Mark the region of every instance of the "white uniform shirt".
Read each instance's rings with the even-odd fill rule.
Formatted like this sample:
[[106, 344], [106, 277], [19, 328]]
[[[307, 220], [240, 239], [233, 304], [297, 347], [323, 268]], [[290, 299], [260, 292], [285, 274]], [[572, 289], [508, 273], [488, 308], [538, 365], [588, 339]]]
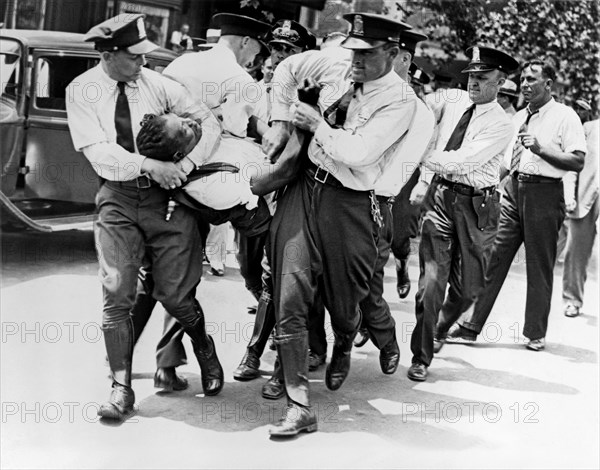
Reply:
[[268, 124], [270, 120], [271, 104], [272, 100], [271, 96], [271, 83], [265, 84], [264, 80], [260, 80], [257, 84], [259, 89], [259, 94], [254, 111], [254, 115], [262, 121]]
[[[358, 190], [372, 190], [407, 133], [416, 111], [418, 98], [410, 86], [393, 71], [373, 81], [366, 82], [355, 93], [349, 105], [343, 129], [334, 129], [325, 122], [318, 127], [310, 144], [308, 154], [312, 162], [327, 169], [347, 188]], [[272, 120], [289, 120], [289, 108], [295, 97], [291, 91], [303, 85], [304, 79], [311, 78], [318, 83], [327, 85], [320, 93], [319, 107], [322, 113], [348, 89], [348, 78], [350, 67], [350, 53], [341, 48], [328, 48], [322, 51], [310, 51], [287, 58], [275, 70], [274, 80], [275, 86]]]
[[[514, 131], [510, 118], [496, 101], [476, 106], [465, 133], [461, 147], [456, 150], [445, 151], [444, 149], [461, 117], [472, 103], [468, 98], [468, 94], [461, 94], [455, 102], [449, 102], [444, 105], [438, 127], [437, 139], [433, 148], [425, 158], [425, 168], [432, 171], [449, 180], [478, 188], [482, 188], [497, 185], [499, 181], [500, 167]], [[428, 180], [430, 176], [427, 171], [423, 171], [422, 179]]]
[[[584, 129], [580, 119], [573, 109], [563, 104], [556, 102], [552, 97], [549, 102], [540, 108], [538, 113], [533, 114], [528, 124], [527, 133], [535, 135], [541, 146], [568, 153], [579, 151], [586, 153], [587, 148]], [[519, 172], [534, 175], [538, 175], [555, 178], [561, 178], [568, 172], [552, 165], [528, 149], [524, 149], [520, 159]], [[509, 151], [512, 157], [512, 149], [516, 140], [518, 131], [527, 118], [527, 109], [523, 108], [513, 116], [515, 131]]]
[[[119, 92], [116, 81], [110, 78], [102, 67], [102, 63], [78, 76], [68, 85], [66, 103], [68, 123], [75, 149], [83, 152], [99, 175], [106, 180], [117, 181], [132, 180], [141, 175], [141, 165], [145, 157], [136, 152], [130, 152], [116, 143], [116, 130], [114, 122], [116, 102]], [[220, 133], [220, 126], [208, 108], [200, 103], [194, 102], [183, 86], [151, 70], [143, 68], [139, 80], [128, 82], [125, 88], [129, 104], [134, 141], [141, 128], [141, 122], [145, 114], [151, 113], [159, 115], [168, 112], [202, 121], [202, 137], [196, 148], [187, 156], [197, 164], [213, 152]]]
[[249, 117], [253, 114], [255, 105], [260, 95], [260, 89], [258, 85], [246, 71], [238, 64], [232, 51], [222, 44], [216, 44], [213, 48], [207, 51], [187, 54], [180, 56], [167, 66], [163, 73], [181, 83], [189, 90], [193, 98], [206, 104], [222, 122], [223, 132], [241, 138], [246, 137]]

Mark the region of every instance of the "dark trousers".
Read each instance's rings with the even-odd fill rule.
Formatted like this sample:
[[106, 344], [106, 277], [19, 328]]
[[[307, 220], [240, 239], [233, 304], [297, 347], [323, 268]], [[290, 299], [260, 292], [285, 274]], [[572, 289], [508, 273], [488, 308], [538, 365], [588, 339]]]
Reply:
[[195, 292], [201, 277], [201, 243], [196, 219], [186, 207], [180, 206], [173, 213], [170, 221], [165, 221], [165, 215], [168, 199], [168, 193], [155, 185], [142, 189], [135, 187], [135, 182], [121, 183], [107, 182], [100, 188], [97, 198], [99, 216], [95, 230], [104, 300], [103, 324], [108, 325], [122, 322], [128, 319], [135, 302], [139, 268], [147, 251], [153, 270], [154, 282], [153, 297], [162, 304], [168, 312], [185, 326], [192, 326], [198, 317], [195, 301]]
[[411, 245], [410, 240], [418, 235], [419, 227], [419, 222], [422, 210], [422, 205], [412, 205], [409, 200], [412, 191], [418, 181], [421, 171], [417, 168], [413, 173], [396, 198], [392, 206], [393, 239], [391, 245], [391, 250], [394, 256], [397, 260], [408, 259], [411, 249]]
[[380, 209], [383, 219], [383, 226], [380, 231], [380, 235], [377, 240], [377, 256], [375, 264], [374, 273], [369, 283], [369, 291], [367, 296], [358, 304], [362, 315], [362, 320], [361, 327], [366, 328], [369, 333], [369, 337], [377, 348], [381, 349], [395, 339], [395, 322], [391, 314], [389, 306], [383, 297], [384, 283], [384, 268], [388, 261], [391, 249], [393, 234], [392, 212], [391, 205], [386, 203], [380, 203]]
[[553, 284], [553, 271], [557, 253], [557, 243], [559, 231], [565, 217], [565, 207], [562, 181], [543, 183], [520, 182], [512, 175], [507, 182], [503, 199], [497, 237], [493, 245], [489, 264], [485, 277], [485, 286], [475, 305], [471, 315], [460, 322], [462, 326], [479, 333], [485, 324], [510, 268], [512, 262], [521, 244], [525, 244], [526, 259], [527, 291], [523, 335], [531, 340], [545, 337], [550, 309]]
[[[156, 354], [157, 368], [162, 368], [177, 367], [187, 363], [187, 359], [184, 347], [182, 343], [182, 339], [184, 331], [179, 322], [165, 311], [164, 316], [163, 332], [156, 349]], [[134, 345], [137, 343], [153, 311], [157, 301], [152, 296], [154, 284], [151, 272], [145, 268], [141, 268], [138, 277], [138, 286], [135, 303], [131, 313], [133, 323], [134, 341]]]
[[244, 279], [246, 288], [254, 295], [256, 299], [259, 299], [263, 288], [262, 282], [263, 270], [262, 264], [265, 252], [265, 242], [268, 235], [268, 231], [249, 236], [236, 229], [236, 237], [237, 251], [236, 256], [240, 269], [240, 273]]
[[485, 271], [486, 255], [492, 245], [496, 232], [499, 209], [498, 194], [477, 196], [469, 196], [454, 192], [440, 184], [426, 201], [419, 250], [420, 274], [418, 291], [416, 295], [416, 325], [411, 338], [412, 363], [418, 362], [429, 366], [433, 357], [433, 342], [439, 313], [442, 308], [446, 287], [450, 280], [453, 272], [455, 277], [460, 273], [460, 282], [456, 284], [453, 293], [452, 302], [461, 306], [455, 312], [457, 317], [474, 301], [483, 285]]
[[377, 253], [378, 226], [372, 220], [369, 193], [350, 190], [316, 182], [309, 171], [301, 174], [295, 182], [288, 186], [280, 199], [271, 226], [271, 264], [274, 281], [274, 293], [273, 297], [277, 319], [277, 328], [280, 335], [293, 334], [307, 330], [309, 312], [315, 302], [317, 291], [321, 293], [324, 304], [330, 314], [333, 329], [336, 334], [354, 335], [360, 323], [359, 302], [369, 293], [369, 282], [373, 275]]

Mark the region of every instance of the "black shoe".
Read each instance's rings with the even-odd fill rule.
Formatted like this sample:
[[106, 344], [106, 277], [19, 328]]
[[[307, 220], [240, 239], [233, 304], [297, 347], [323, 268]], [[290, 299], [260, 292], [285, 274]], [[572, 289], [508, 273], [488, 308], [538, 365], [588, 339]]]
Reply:
[[325, 382], [328, 389], [332, 390], [336, 390], [340, 388], [347, 377], [350, 369], [351, 359], [351, 349], [345, 350], [334, 345], [331, 360], [327, 368]]
[[427, 366], [421, 363], [413, 363], [408, 370], [407, 376], [410, 380], [415, 381], [422, 382], [426, 380], [428, 375]]
[[278, 377], [273, 376], [262, 386], [262, 396], [267, 399], [274, 400], [281, 398], [285, 395], [285, 385], [283, 379]]
[[315, 353], [311, 351], [309, 351], [308, 362], [308, 367], [309, 371], [316, 371], [321, 365], [325, 364], [326, 360], [326, 354], [320, 355]]
[[355, 347], [359, 348], [365, 345], [369, 340], [370, 339], [368, 331], [366, 328], [362, 328], [358, 330], [358, 331], [353, 344], [354, 344]]
[[154, 377], [154, 388], [161, 388], [163, 392], [180, 391], [187, 389], [189, 384], [186, 379], [177, 375], [174, 367], [170, 367], [166, 368], [158, 368]]
[[260, 364], [260, 360], [256, 353], [252, 349], [248, 349], [242, 360], [237, 368], [233, 373], [234, 379], [240, 381], [247, 381], [252, 380], [260, 376], [259, 368]]
[[380, 350], [379, 360], [381, 369], [383, 373], [388, 375], [393, 374], [396, 372], [399, 362], [400, 356], [400, 352], [398, 344], [394, 336], [393, 340]]
[[210, 273], [215, 276], [219, 277], [223, 277], [224, 275], [224, 269], [222, 268], [215, 268], [211, 267], [210, 269]]
[[248, 312], [247, 313], [251, 315], [256, 315], [258, 307], [258, 305], [252, 305], [247, 307]]
[[294, 436], [301, 432], [312, 432], [317, 431], [317, 418], [314, 412], [310, 407], [302, 406], [292, 402], [288, 404], [284, 415], [276, 425], [271, 426], [268, 433], [272, 436], [281, 437], [287, 437]]
[[199, 363], [201, 371], [201, 380], [204, 394], [208, 396], [213, 396], [218, 394], [223, 387], [224, 381], [224, 375], [223, 370], [216, 353], [214, 342], [211, 336], [206, 335], [209, 345], [205, 350], [196, 347], [194, 351]]
[[116, 382], [113, 382], [111, 394], [108, 402], [101, 405], [97, 413], [101, 418], [109, 420], [124, 421], [136, 413], [135, 402], [135, 395], [133, 389], [130, 387], [124, 386]]
[[471, 344], [475, 342], [477, 338], [477, 334], [473, 331], [461, 326], [458, 324], [454, 324], [449, 330], [446, 336], [446, 342], [450, 343], [465, 344]]
[[537, 339], [530, 339], [526, 345], [526, 348], [533, 351], [541, 351], [546, 348], [545, 347], [545, 338], [541, 338]]
[[581, 314], [580, 309], [581, 308], [574, 305], [570, 304], [568, 305], [567, 305], [564, 311], [564, 315], [567, 317], [572, 318], [579, 316]]
[[397, 280], [397, 292], [400, 298], [403, 299], [407, 297], [409, 293], [411, 288], [411, 284], [408, 271], [408, 260], [407, 259], [403, 260], [399, 260], [400, 262], [396, 262]]

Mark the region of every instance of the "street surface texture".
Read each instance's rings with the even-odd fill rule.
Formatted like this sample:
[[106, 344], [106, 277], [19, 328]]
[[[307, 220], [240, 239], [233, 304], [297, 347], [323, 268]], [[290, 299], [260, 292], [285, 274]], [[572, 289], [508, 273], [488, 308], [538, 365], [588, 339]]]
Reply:
[[[2, 331], [1, 356], [1, 468], [345, 468], [599, 468], [598, 308], [597, 247], [591, 263], [583, 315], [574, 319], [563, 317], [561, 299], [562, 265], [557, 265], [546, 350], [541, 352], [526, 351], [522, 335], [526, 282], [523, 252], [515, 262], [486, 327], [476, 345], [446, 345], [431, 365], [429, 379], [423, 383], [412, 382], [405, 377], [411, 361], [410, 336], [414, 323], [414, 297], [418, 275], [418, 254], [411, 255], [410, 272], [413, 283], [409, 297], [400, 302], [395, 291], [395, 269], [391, 259], [386, 268], [385, 293], [396, 322], [402, 361], [396, 375], [384, 376], [379, 369], [378, 352], [371, 342], [353, 351], [351, 373], [341, 389], [332, 393], [324, 385], [325, 367], [310, 373], [312, 399], [318, 415], [319, 432], [288, 440], [269, 440], [267, 429], [282, 413], [286, 400], [268, 401], [259, 393], [274, 364], [275, 352], [267, 351], [262, 361], [263, 378], [244, 383], [234, 381], [231, 374], [240, 361], [252, 331], [253, 318], [246, 309], [255, 302], [245, 289], [232, 253], [228, 255], [225, 278], [205, 274], [197, 293], [225, 371], [226, 383], [220, 396], [203, 397], [198, 368], [187, 337], [184, 341], [190, 363], [178, 369], [191, 382], [187, 391], [161, 395], [153, 386], [154, 350], [162, 330], [163, 310], [158, 305], [134, 353], [134, 385], [139, 411], [133, 419], [119, 426], [102, 425], [96, 418], [97, 406], [108, 398], [110, 387], [100, 326], [102, 301], [92, 234], [88, 231], [75, 231], [53, 234], [3, 234], [1, 309]], [[332, 334], [327, 324], [330, 356]]]

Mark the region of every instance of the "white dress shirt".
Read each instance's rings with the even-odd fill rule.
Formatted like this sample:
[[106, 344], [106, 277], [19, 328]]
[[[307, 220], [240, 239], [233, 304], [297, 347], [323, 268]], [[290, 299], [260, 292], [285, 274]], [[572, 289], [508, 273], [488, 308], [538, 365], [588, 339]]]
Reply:
[[206, 104], [222, 122], [223, 132], [241, 138], [246, 137], [249, 117], [253, 114], [255, 105], [261, 93], [259, 86], [252, 78], [237, 62], [233, 52], [223, 44], [216, 44], [213, 48], [207, 51], [185, 54], [177, 58], [164, 69], [164, 74], [183, 84], [192, 94], [193, 98]]
[[[418, 98], [410, 86], [392, 70], [378, 79], [364, 83], [355, 93], [349, 105], [345, 122], [342, 129], [335, 129], [324, 122], [317, 128], [307, 151], [312, 162], [327, 169], [347, 188], [358, 190], [372, 190], [407, 133], [416, 111]], [[276, 84], [272, 114], [272, 120], [289, 120], [289, 108], [296, 98], [293, 92], [308, 78], [325, 85], [320, 93], [319, 106], [322, 113], [349, 88], [350, 53], [342, 48], [328, 48], [321, 51], [310, 51], [287, 58], [277, 66], [273, 80]]]
[[[573, 109], [552, 99], [540, 108], [538, 113], [533, 114], [528, 124], [527, 133], [534, 135], [538, 140], [541, 146], [568, 153], [579, 151], [586, 153], [587, 146], [583, 126], [579, 117]], [[526, 147], [522, 152], [518, 171], [526, 174], [537, 175], [555, 178], [561, 178], [568, 172], [552, 165]], [[512, 157], [512, 148], [517, 138], [517, 133], [527, 117], [527, 109], [525, 108], [517, 112], [513, 117], [515, 131], [509, 152]]]
[[[117, 82], [109, 77], [100, 64], [76, 77], [68, 86], [66, 103], [69, 128], [75, 149], [84, 153], [99, 176], [107, 180], [116, 181], [132, 180], [141, 175], [141, 165], [145, 157], [136, 152], [130, 152], [116, 143], [115, 112], [117, 97], [119, 93]], [[193, 100], [183, 86], [151, 70], [143, 68], [141, 76], [138, 80], [128, 82], [125, 88], [130, 108], [132, 129], [134, 140], [140, 130], [143, 116], [150, 113], [159, 115], [168, 112], [202, 121], [202, 137], [198, 144], [188, 157], [198, 164], [214, 151], [220, 132], [219, 123], [207, 107]]]
[[[499, 181], [500, 167], [514, 131], [510, 118], [496, 100], [488, 103], [476, 105], [465, 133], [461, 147], [456, 150], [444, 150], [453, 132], [465, 111], [472, 105], [466, 92], [458, 96], [454, 102], [446, 102], [440, 111], [440, 118], [437, 131], [437, 139], [432, 149], [424, 160], [425, 168], [451, 181], [468, 185], [477, 188], [482, 188], [497, 185]], [[421, 179], [429, 181], [431, 177], [431, 173], [424, 170]]]

